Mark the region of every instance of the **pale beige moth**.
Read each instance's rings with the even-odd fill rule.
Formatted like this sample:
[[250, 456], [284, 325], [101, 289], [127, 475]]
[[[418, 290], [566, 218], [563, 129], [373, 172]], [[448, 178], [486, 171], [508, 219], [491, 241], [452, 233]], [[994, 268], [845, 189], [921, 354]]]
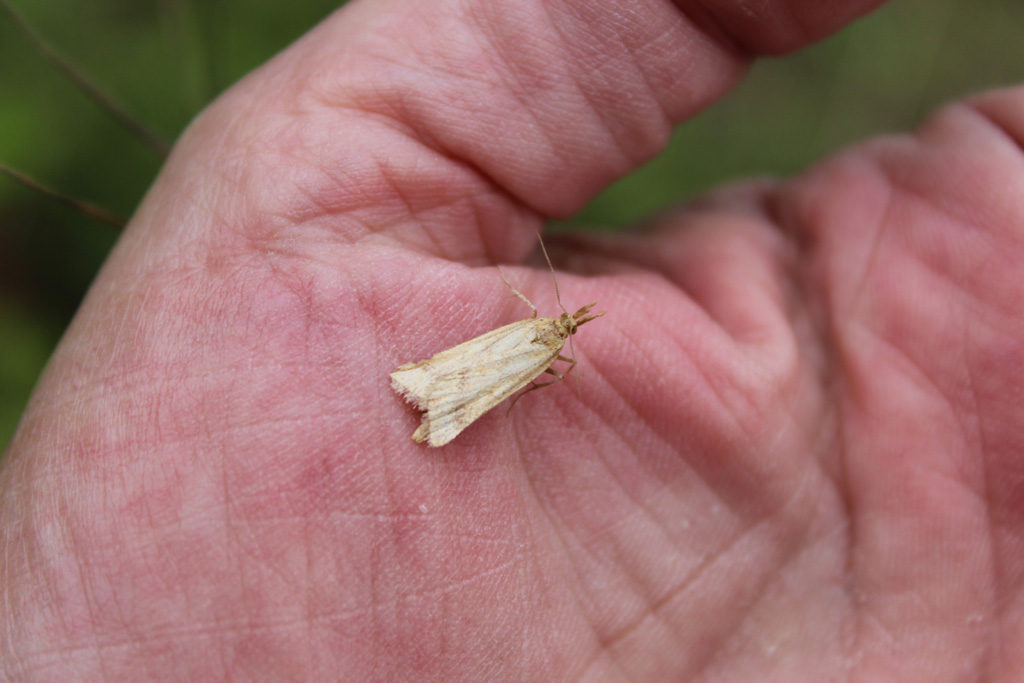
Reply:
[[[533, 309], [533, 316], [491, 331], [419, 362], [402, 365], [390, 374], [394, 390], [424, 413], [420, 425], [411, 437], [414, 441], [438, 447], [445, 445], [486, 412], [528, 384], [530, 388], [517, 398], [534, 389], [553, 384], [565, 376], [550, 366], [557, 360], [570, 363], [565, 375], [575, 367], [576, 360], [560, 355], [565, 343], [580, 326], [606, 313], [589, 313], [596, 302], [587, 305], [570, 315], [563, 307], [563, 314], [557, 318], [540, 317], [532, 303], [505, 280], [511, 291]], [[540, 384], [533, 381], [544, 372], [556, 378]]]

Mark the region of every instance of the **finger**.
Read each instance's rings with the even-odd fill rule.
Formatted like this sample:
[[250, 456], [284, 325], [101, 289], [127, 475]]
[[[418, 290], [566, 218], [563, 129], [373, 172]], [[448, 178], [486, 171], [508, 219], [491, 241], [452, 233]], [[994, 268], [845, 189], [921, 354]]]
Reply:
[[[471, 261], [527, 249], [542, 217], [570, 215], [604, 187], [659, 152], [675, 124], [711, 104], [738, 81], [754, 54], [796, 49], [879, 4], [879, 0], [862, 0], [823, 10], [812, 0], [780, 0], [761, 4], [755, 14], [733, 2], [667, 4], [653, 0], [531, 3], [485, 0], [462, 2], [394, 0], [349, 5], [225, 96], [190, 131], [183, 144], [207, 159], [198, 168], [218, 171], [210, 189], [217, 203], [230, 206], [229, 223], [246, 222], [245, 229], [274, 237], [298, 223], [308, 233], [320, 225], [347, 242], [375, 232], [452, 259]], [[165, 182], [195, 187], [196, 164], [190, 153], [189, 174], [166, 173]]]

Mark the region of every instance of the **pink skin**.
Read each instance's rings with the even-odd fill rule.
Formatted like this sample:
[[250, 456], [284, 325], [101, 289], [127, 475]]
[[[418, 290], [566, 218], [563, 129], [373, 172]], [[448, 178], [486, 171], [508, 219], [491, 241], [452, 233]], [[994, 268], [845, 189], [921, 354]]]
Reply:
[[[872, 8], [877, 1], [768, 0], [760, 3], [633, 0], [373, 0], [349, 5], [217, 101], [188, 130], [94, 285], [36, 392], [0, 474], [4, 627], [0, 678], [20, 680], [695, 681], [1012, 681], [1024, 673], [1024, 88], [987, 94], [942, 110], [913, 134], [864, 143], [788, 182], [737, 185], [664, 216], [644, 232], [549, 241], [567, 309], [593, 301], [609, 313], [573, 337], [582, 378], [530, 394], [510, 413], [493, 410], [440, 451], [410, 441], [420, 417], [388, 387], [389, 371], [528, 314], [491, 265], [523, 263], [544, 215], [563, 216], [660, 149], [674, 125], [729, 91], [756, 54], [798, 49]], [[547, 315], [558, 315], [549, 274], [535, 252], [529, 268], [507, 266], [508, 277]]]

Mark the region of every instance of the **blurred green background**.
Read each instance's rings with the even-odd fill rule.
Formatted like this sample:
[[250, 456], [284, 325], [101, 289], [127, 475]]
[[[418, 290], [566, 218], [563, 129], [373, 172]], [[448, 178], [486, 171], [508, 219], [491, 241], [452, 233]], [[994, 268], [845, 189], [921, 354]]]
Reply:
[[[718, 183], [750, 175], [789, 175], [838, 147], [875, 133], [908, 130], [942, 102], [984, 89], [1024, 81], [1024, 4], [1017, 0], [896, 0], [838, 35], [797, 55], [760, 62], [746, 81], [729, 97], [678, 130], [667, 151], [639, 172], [612, 186], [569, 224], [616, 228]], [[206, 101], [292, 41], [341, 4], [338, 0], [71, 0], [7, 0], [62, 56], [97, 82], [138, 119], [171, 141]], [[161, 158], [102, 112], [47, 60], [4, 11], [0, 10], [0, 164], [18, 169], [60, 191], [128, 217], [161, 165]], [[6, 446], [40, 372], [117, 235], [115, 230], [0, 175], [0, 450]]]

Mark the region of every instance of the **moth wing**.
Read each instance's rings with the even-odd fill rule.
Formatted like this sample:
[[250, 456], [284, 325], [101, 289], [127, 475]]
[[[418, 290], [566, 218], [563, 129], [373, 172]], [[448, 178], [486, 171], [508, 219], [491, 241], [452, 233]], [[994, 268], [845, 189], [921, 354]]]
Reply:
[[411, 363], [400, 367], [390, 374], [393, 389], [418, 408], [422, 410], [426, 409], [427, 401], [430, 394], [430, 386], [432, 374], [429, 369], [423, 367], [417, 363]]
[[564, 337], [552, 333], [556, 320], [547, 318], [521, 320], [442, 352], [427, 360], [402, 366], [391, 374], [393, 387], [408, 400], [425, 412], [421, 424], [412, 437], [418, 442], [426, 441], [435, 448], [446, 444], [479, 417], [531, 381], [551, 365], [564, 345]]
[[436, 354], [430, 358], [418, 362], [402, 365], [390, 374], [394, 390], [422, 410], [426, 410], [430, 396], [435, 390], [434, 384], [435, 378], [450, 375], [457, 372], [474, 359], [484, 358], [495, 353], [500, 353], [505, 347], [515, 344], [524, 344], [529, 343], [528, 331], [521, 328], [521, 324], [529, 321], [521, 321], [496, 329]]
[[414, 435], [436, 447], [446, 444], [486, 412], [526, 385], [551, 365], [559, 352], [539, 345], [511, 356], [485, 363], [435, 379], [433, 391], [426, 405], [422, 423]]

